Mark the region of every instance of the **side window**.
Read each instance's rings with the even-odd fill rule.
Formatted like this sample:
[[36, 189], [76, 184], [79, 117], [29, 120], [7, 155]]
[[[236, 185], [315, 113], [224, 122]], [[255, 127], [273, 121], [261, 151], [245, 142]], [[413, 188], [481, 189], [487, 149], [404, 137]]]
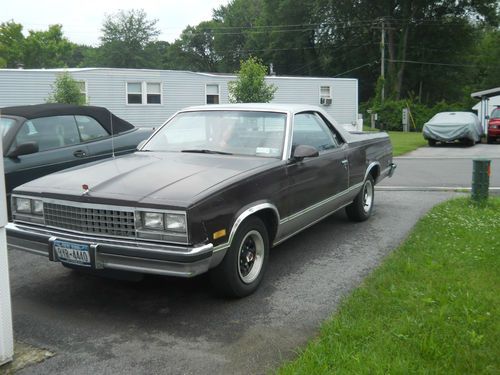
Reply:
[[103, 128], [101, 124], [92, 117], [86, 116], [77, 115], [75, 117], [81, 139], [84, 142], [92, 140], [109, 136], [108, 132]]
[[292, 145], [293, 148], [298, 145], [307, 145], [315, 147], [319, 151], [329, 150], [337, 147], [334, 137], [330, 129], [324, 121], [314, 113], [301, 113], [294, 116], [293, 138]]
[[80, 139], [75, 120], [73, 116], [51, 116], [53, 117], [48, 117], [33, 119], [24, 123], [18, 132], [13, 146], [26, 142], [34, 141], [38, 143], [39, 151], [43, 151], [80, 143]]

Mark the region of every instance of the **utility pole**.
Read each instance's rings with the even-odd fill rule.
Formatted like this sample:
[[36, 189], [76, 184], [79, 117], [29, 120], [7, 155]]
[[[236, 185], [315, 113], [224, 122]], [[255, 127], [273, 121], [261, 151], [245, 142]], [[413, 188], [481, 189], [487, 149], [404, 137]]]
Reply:
[[381, 76], [382, 80], [381, 97], [381, 102], [383, 103], [384, 102], [385, 92], [385, 30], [384, 19], [382, 16], [381, 21], [381, 42], [380, 46], [381, 50]]

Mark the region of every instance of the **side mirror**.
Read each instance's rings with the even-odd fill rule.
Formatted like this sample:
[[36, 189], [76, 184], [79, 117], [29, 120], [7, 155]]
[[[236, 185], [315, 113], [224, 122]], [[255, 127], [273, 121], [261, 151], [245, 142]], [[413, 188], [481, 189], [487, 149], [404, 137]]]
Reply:
[[297, 145], [295, 148], [294, 153], [293, 151], [292, 159], [296, 161], [300, 161], [304, 159], [305, 158], [312, 157], [316, 157], [320, 156], [318, 151], [315, 147], [308, 145]]
[[14, 158], [18, 157], [19, 156], [31, 154], [36, 153], [40, 150], [39, 149], [38, 143], [33, 141], [34, 142], [28, 142], [17, 145], [17, 147], [9, 153], [8, 152], [7, 157]]

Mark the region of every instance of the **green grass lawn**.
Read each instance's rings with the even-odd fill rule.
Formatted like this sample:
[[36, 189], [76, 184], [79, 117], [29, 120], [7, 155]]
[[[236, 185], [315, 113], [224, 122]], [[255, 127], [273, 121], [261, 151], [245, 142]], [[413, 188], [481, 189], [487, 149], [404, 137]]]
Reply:
[[420, 147], [428, 145], [426, 140], [425, 140], [420, 132], [406, 132], [390, 131], [388, 133], [392, 143], [393, 147], [393, 156], [398, 156], [414, 150]]
[[500, 198], [491, 198], [486, 208], [475, 208], [467, 198], [456, 199], [437, 206], [418, 223], [409, 238], [342, 303], [338, 312], [324, 324], [318, 336], [303, 350], [295, 361], [285, 364], [277, 373], [284, 374], [500, 374]]
[[[399, 156], [416, 149], [427, 145], [427, 141], [423, 137], [421, 132], [411, 132], [393, 131], [389, 131], [388, 133], [392, 143], [393, 147], [393, 156]], [[373, 131], [378, 132], [378, 129], [372, 129], [369, 127], [364, 127], [362, 130], [368, 132]]]

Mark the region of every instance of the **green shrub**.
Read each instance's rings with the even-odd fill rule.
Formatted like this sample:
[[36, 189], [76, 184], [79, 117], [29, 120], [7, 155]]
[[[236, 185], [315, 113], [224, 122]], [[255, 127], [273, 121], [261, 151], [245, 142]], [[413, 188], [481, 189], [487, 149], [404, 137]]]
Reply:
[[58, 75], [54, 83], [52, 92], [47, 100], [48, 103], [60, 103], [80, 105], [86, 105], [86, 98], [81, 92], [79, 84], [71, 75], [71, 74], [66, 71]]
[[427, 121], [438, 112], [451, 111], [468, 111], [469, 109], [464, 105], [460, 103], [448, 103], [444, 101], [438, 102], [434, 106], [430, 107], [424, 104], [418, 103], [411, 99], [402, 100], [386, 99], [383, 104], [377, 103], [373, 101], [363, 103], [360, 107], [366, 119], [366, 124], [370, 125], [370, 114], [366, 111], [370, 109], [377, 114], [378, 118], [376, 127], [383, 130], [398, 131], [403, 131], [402, 120], [402, 112], [403, 108], [408, 107], [411, 113], [410, 120], [410, 131], [416, 131], [420, 132]]

